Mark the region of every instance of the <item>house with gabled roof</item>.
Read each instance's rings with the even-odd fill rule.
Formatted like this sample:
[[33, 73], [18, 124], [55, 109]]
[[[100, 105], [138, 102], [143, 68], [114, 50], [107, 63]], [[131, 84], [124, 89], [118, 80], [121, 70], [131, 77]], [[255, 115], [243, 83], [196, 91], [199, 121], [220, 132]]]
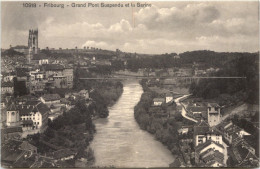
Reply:
[[203, 120], [202, 120], [196, 124], [193, 129], [194, 131], [194, 145], [197, 146], [200, 144], [204, 143], [209, 140], [215, 141], [217, 143], [222, 144], [222, 135], [219, 131], [214, 128], [211, 128], [208, 123]]
[[47, 125], [48, 116], [49, 112], [49, 108], [46, 105], [39, 101], [36, 100], [32, 101], [33, 100], [20, 104], [16, 105], [14, 102], [7, 108], [6, 115], [7, 116], [6, 123], [7, 126], [22, 126], [22, 130], [25, 131], [36, 129], [40, 129], [40, 130], [44, 129]]
[[218, 127], [223, 134], [224, 137], [226, 141], [230, 144], [237, 144], [242, 141], [243, 137], [246, 136], [250, 136], [251, 134], [247, 132], [243, 129], [232, 123], [232, 121], [226, 121], [222, 123], [223, 124], [218, 125]]
[[165, 99], [166, 103], [169, 103], [173, 101], [173, 94], [171, 93], [166, 93]]
[[43, 103], [48, 105], [49, 106], [53, 104], [59, 104], [60, 102], [61, 97], [57, 94], [46, 94], [42, 96], [41, 95], [40, 99]]
[[38, 129], [43, 130], [47, 127], [48, 117], [50, 110], [45, 104], [39, 101], [29, 101], [22, 105], [17, 106], [19, 107], [19, 109], [20, 117], [24, 131]]
[[208, 132], [210, 127], [208, 123], [206, 121], [202, 120], [196, 124], [193, 128], [194, 134], [193, 132], [194, 138], [194, 145], [196, 146], [204, 142], [206, 142], [206, 138], [205, 136], [207, 132]]
[[224, 146], [212, 140], [207, 140], [207, 141], [195, 147], [195, 163], [200, 165], [212, 167], [216, 165], [219, 167], [225, 166], [224, 165]]

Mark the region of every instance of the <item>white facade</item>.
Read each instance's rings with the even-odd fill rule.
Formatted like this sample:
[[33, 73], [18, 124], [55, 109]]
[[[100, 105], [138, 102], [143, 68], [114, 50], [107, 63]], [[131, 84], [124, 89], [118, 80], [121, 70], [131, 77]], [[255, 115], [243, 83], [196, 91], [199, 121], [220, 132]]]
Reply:
[[200, 154], [208, 150], [209, 149], [213, 149], [214, 151], [218, 150], [219, 152], [223, 154], [224, 152], [224, 148], [217, 145], [213, 142], [211, 142], [211, 144], [207, 146], [200, 151]]
[[207, 137], [204, 135], [196, 135], [195, 142], [195, 146], [199, 145], [200, 144], [205, 143], [207, 141]]
[[178, 130], [178, 133], [181, 134], [187, 134], [189, 130], [189, 128], [182, 128]]
[[203, 135], [196, 135], [195, 140], [195, 146], [199, 145], [200, 144], [204, 143], [209, 140], [211, 140], [217, 143], [222, 145], [223, 141], [222, 139], [222, 135], [213, 133], [209, 134]]
[[32, 120], [33, 122], [33, 126], [36, 128], [40, 128], [42, 125], [42, 116], [40, 112], [35, 112], [37, 113], [31, 113], [28, 115], [22, 115], [21, 118], [22, 122], [24, 120]]
[[13, 75], [7, 75], [9, 76], [6, 76], [2, 79], [6, 82], [12, 82], [14, 77]]
[[20, 119], [19, 118], [19, 112], [17, 111], [7, 111], [6, 114], [6, 125], [9, 126], [14, 126], [18, 123]]
[[208, 134], [207, 136], [207, 140], [211, 140], [216, 142], [217, 143], [222, 145], [222, 135], [214, 134]]
[[39, 65], [46, 64], [50, 63], [49, 62], [48, 59], [42, 59], [40, 60], [39, 61]]
[[173, 99], [173, 97], [171, 96], [166, 96], [166, 103], [168, 103], [172, 101]]
[[14, 87], [1, 87], [1, 94], [10, 93], [8, 94], [13, 94], [14, 92]]
[[154, 101], [154, 105], [157, 106], [161, 106], [163, 102], [161, 101]]
[[251, 135], [251, 134], [247, 132], [242, 129], [243, 130], [240, 130], [238, 134], [239, 136], [239, 137], [243, 138], [243, 136], [246, 136]]

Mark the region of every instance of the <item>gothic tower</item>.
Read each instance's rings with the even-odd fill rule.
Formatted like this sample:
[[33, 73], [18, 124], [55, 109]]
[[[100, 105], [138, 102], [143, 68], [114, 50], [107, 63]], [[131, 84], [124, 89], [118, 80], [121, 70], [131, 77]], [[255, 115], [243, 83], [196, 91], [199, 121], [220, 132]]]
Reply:
[[28, 43], [29, 53], [29, 57], [28, 59], [30, 64], [30, 61], [33, 55], [38, 53], [38, 29], [32, 30], [34, 29], [30, 29], [29, 32]]

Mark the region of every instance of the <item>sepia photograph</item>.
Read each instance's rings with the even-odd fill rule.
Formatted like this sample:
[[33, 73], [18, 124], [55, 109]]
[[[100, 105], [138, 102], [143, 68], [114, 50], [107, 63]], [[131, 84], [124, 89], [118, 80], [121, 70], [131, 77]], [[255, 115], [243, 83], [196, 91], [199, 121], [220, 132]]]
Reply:
[[182, 167], [199, 168], [221, 167], [228, 168], [259, 168], [259, 5], [259, 1], [179, 1], [1, 1], [1, 76], [1, 168], [178, 168]]

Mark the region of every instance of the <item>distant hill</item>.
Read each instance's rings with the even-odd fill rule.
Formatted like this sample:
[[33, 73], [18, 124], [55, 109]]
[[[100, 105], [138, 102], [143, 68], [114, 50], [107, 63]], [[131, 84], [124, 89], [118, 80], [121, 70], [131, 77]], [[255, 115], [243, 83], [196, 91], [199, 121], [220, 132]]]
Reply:
[[10, 48], [11, 49], [8, 49], [1, 53], [2, 56], [7, 56], [11, 57], [19, 55], [17, 56], [24, 56], [24, 54], [16, 51], [14, 49]]

